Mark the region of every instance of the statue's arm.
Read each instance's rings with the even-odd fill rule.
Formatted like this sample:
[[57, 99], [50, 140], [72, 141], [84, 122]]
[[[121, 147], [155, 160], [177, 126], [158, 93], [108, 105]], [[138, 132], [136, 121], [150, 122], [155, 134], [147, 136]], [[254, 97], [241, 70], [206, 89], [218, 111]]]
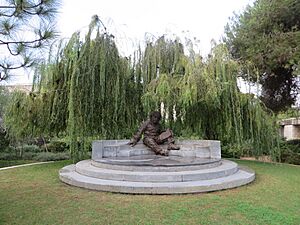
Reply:
[[136, 133], [137, 134], [134, 134], [132, 138], [128, 144], [132, 146], [136, 145], [136, 144], [141, 138], [141, 137], [145, 130], [147, 126], [148, 122], [147, 120], [146, 122], [142, 123], [142, 124]]

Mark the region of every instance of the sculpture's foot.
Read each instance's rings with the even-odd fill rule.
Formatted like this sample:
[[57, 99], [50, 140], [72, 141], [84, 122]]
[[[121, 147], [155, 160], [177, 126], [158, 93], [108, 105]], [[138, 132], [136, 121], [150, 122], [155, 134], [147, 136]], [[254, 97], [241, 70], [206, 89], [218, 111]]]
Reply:
[[169, 144], [167, 149], [170, 150], [179, 150], [180, 148], [180, 147], [172, 143]]
[[169, 155], [169, 151], [164, 149], [159, 150], [161, 151], [156, 152], [157, 155], [168, 156]]

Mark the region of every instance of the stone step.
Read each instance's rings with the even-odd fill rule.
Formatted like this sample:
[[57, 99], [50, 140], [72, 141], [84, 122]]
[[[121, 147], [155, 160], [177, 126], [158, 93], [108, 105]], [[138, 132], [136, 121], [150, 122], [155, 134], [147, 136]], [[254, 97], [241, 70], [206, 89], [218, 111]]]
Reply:
[[157, 171], [148, 172], [140, 171], [125, 171], [112, 169], [108, 169], [96, 167], [92, 165], [90, 160], [85, 160], [77, 163], [75, 168], [76, 172], [86, 176], [91, 177], [107, 180], [131, 181], [136, 182], [181, 182], [201, 180], [209, 180], [232, 175], [237, 172], [238, 168], [236, 163], [226, 160], [224, 160], [220, 166], [213, 168], [197, 170], [187, 171], [175, 171], [171, 172], [169, 171], [165, 172]]
[[247, 169], [241, 168], [235, 173], [229, 176], [208, 180], [193, 181], [183, 182], [137, 182], [121, 181], [101, 179], [89, 177], [80, 174], [75, 171], [75, 164], [64, 167], [59, 173], [61, 180], [66, 183], [72, 185], [79, 187], [95, 190], [113, 192], [123, 193], [142, 194], [170, 194], [193, 193], [206, 192], [219, 190], [237, 187], [249, 183], [255, 179], [255, 173], [252, 171]]
[[[153, 158], [150, 158], [152, 156], [145, 156], [146, 159], [142, 160], [133, 160], [134, 157], [129, 157], [127, 158], [123, 157], [122, 160], [118, 158], [114, 159], [115, 158], [105, 158], [97, 160], [98, 161], [91, 160], [91, 164], [96, 167], [108, 169], [111, 169], [125, 171], [134, 171], [151, 172], [155, 171], [164, 172], [190, 171], [204, 169], [213, 168], [219, 166], [223, 160], [217, 159], [201, 159], [197, 158], [193, 159], [180, 158], [181, 161], [169, 162], [162, 161], [155, 164]], [[172, 157], [167, 157], [170, 158]]]

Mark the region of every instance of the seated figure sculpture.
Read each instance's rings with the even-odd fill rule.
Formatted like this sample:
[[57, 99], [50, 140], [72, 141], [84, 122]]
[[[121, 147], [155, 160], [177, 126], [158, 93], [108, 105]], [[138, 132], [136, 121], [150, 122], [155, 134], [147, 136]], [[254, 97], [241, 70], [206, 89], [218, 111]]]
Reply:
[[[144, 134], [143, 143], [147, 146], [158, 155], [161, 155], [168, 156], [170, 150], [179, 150], [180, 148], [174, 144], [175, 142], [173, 135], [173, 132], [169, 129], [168, 128], [165, 132], [161, 130], [160, 119], [161, 121], [161, 116], [160, 112], [156, 111], [150, 113], [150, 119], [149, 119], [141, 125], [137, 132], [133, 137], [128, 144], [132, 146], [132, 147], [136, 145], [137, 143], [141, 138], [142, 134]], [[164, 143], [167, 141], [168, 145], [167, 149], [163, 149], [160, 145]]]

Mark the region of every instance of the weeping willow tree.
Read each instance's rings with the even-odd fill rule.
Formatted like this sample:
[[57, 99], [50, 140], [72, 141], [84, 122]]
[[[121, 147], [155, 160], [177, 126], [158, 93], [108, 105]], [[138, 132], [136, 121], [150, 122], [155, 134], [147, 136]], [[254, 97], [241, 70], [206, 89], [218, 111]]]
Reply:
[[[165, 112], [165, 120], [178, 136], [187, 137], [193, 137], [203, 139], [218, 139], [232, 151], [238, 154], [248, 154], [257, 156], [263, 154], [270, 154], [274, 156], [278, 155], [278, 136], [275, 121], [270, 113], [266, 112], [266, 109], [262, 103], [252, 95], [248, 94], [242, 94], [239, 90], [237, 83], [237, 75], [240, 70], [240, 65], [235, 61], [231, 59], [225, 45], [220, 44], [213, 49], [211, 54], [207, 61], [203, 61], [202, 57], [196, 55], [192, 58], [188, 58], [182, 53], [177, 60], [173, 60], [168, 70], [165, 70], [160, 73], [146, 85], [147, 89], [142, 98], [145, 108], [148, 112], [154, 109], [159, 109]], [[151, 55], [152, 61], [158, 63], [159, 53]], [[171, 68], [183, 68], [176, 73]], [[151, 61], [147, 55], [147, 62]], [[178, 47], [173, 43], [174, 48]], [[165, 48], [170, 45], [171, 41]]]
[[43, 137], [45, 129], [43, 128], [46, 126], [48, 119], [46, 115], [44, 106], [45, 102], [44, 96], [31, 93], [29, 95], [24, 92], [13, 92], [10, 104], [7, 106], [5, 115], [4, 120], [9, 137], [11, 143], [16, 144], [20, 143], [21, 141], [28, 140], [35, 137]]
[[[142, 97], [143, 107], [146, 114], [155, 109], [161, 109], [163, 121], [168, 123], [172, 128], [175, 122], [174, 110], [179, 113], [177, 105], [177, 98], [179, 89], [177, 87], [177, 83], [180, 78], [184, 76], [187, 58], [184, 54], [184, 47], [179, 40], [171, 41], [173, 40], [166, 40], [164, 36], [162, 36], [153, 43], [151, 42], [147, 43], [143, 56], [142, 64], [143, 63], [142, 77], [143, 85], [143, 95]], [[183, 127], [180, 126], [180, 120], [176, 120], [179, 125], [179, 129]]]
[[113, 36], [101, 31], [99, 18], [94, 16], [84, 40], [80, 39], [80, 33], [75, 33], [66, 44], [61, 43], [55, 55], [49, 58], [48, 62], [40, 67], [35, 77], [34, 92], [28, 96], [17, 96], [12, 102], [8, 122], [11, 126], [11, 131], [18, 132], [18, 124], [22, 124], [27, 127], [19, 137], [29, 135], [33, 136], [42, 134], [52, 136], [67, 137], [70, 141], [70, 147], [72, 158], [76, 161], [86, 157], [92, 139], [112, 139], [129, 138], [144, 118], [153, 110], [160, 110], [163, 115], [163, 122], [174, 130], [175, 134], [184, 138], [213, 139], [218, 139], [231, 150], [239, 154], [259, 155], [264, 154], [277, 154], [277, 139], [278, 135], [271, 114], [267, 113], [263, 104], [252, 95], [240, 93], [237, 84], [237, 74], [241, 71], [238, 63], [231, 59], [225, 46], [221, 44], [213, 48], [209, 59], [203, 60], [198, 54], [191, 54], [187, 56], [184, 52], [184, 47], [179, 40], [167, 40], [164, 36], [153, 42], [148, 42], [144, 50], [138, 49], [132, 57], [128, 58], [120, 56]]
[[121, 57], [114, 41], [114, 37], [106, 33], [101, 33], [100, 28], [100, 22], [97, 16], [94, 16], [84, 40], [80, 41], [80, 33], [75, 33], [65, 46], [60, 46], [58, 52], [54, 58], [50, 58], [47, 64], [41, 66], [35, 78], [35, 85], [34, 89], [39, 95], [46, 96], [47, 100], [44, 107], [47, 112], [45, 117], [49, 119], [49, 125], [45, 127], [50, 134], [55, 135], [67, 135], [70, 139], [70, 148], [73, 159], [76, 160], [86, 157], [87, 153], [90, 148], [90, 141], [97, 138], [107, 139], [128, 137], [139, 123], [144, 115], [141, 106], [141, 96], [142, 92], [141, 79], [141, 54], [137, 53], [134, 57], [134, 64], [130, 59]]

